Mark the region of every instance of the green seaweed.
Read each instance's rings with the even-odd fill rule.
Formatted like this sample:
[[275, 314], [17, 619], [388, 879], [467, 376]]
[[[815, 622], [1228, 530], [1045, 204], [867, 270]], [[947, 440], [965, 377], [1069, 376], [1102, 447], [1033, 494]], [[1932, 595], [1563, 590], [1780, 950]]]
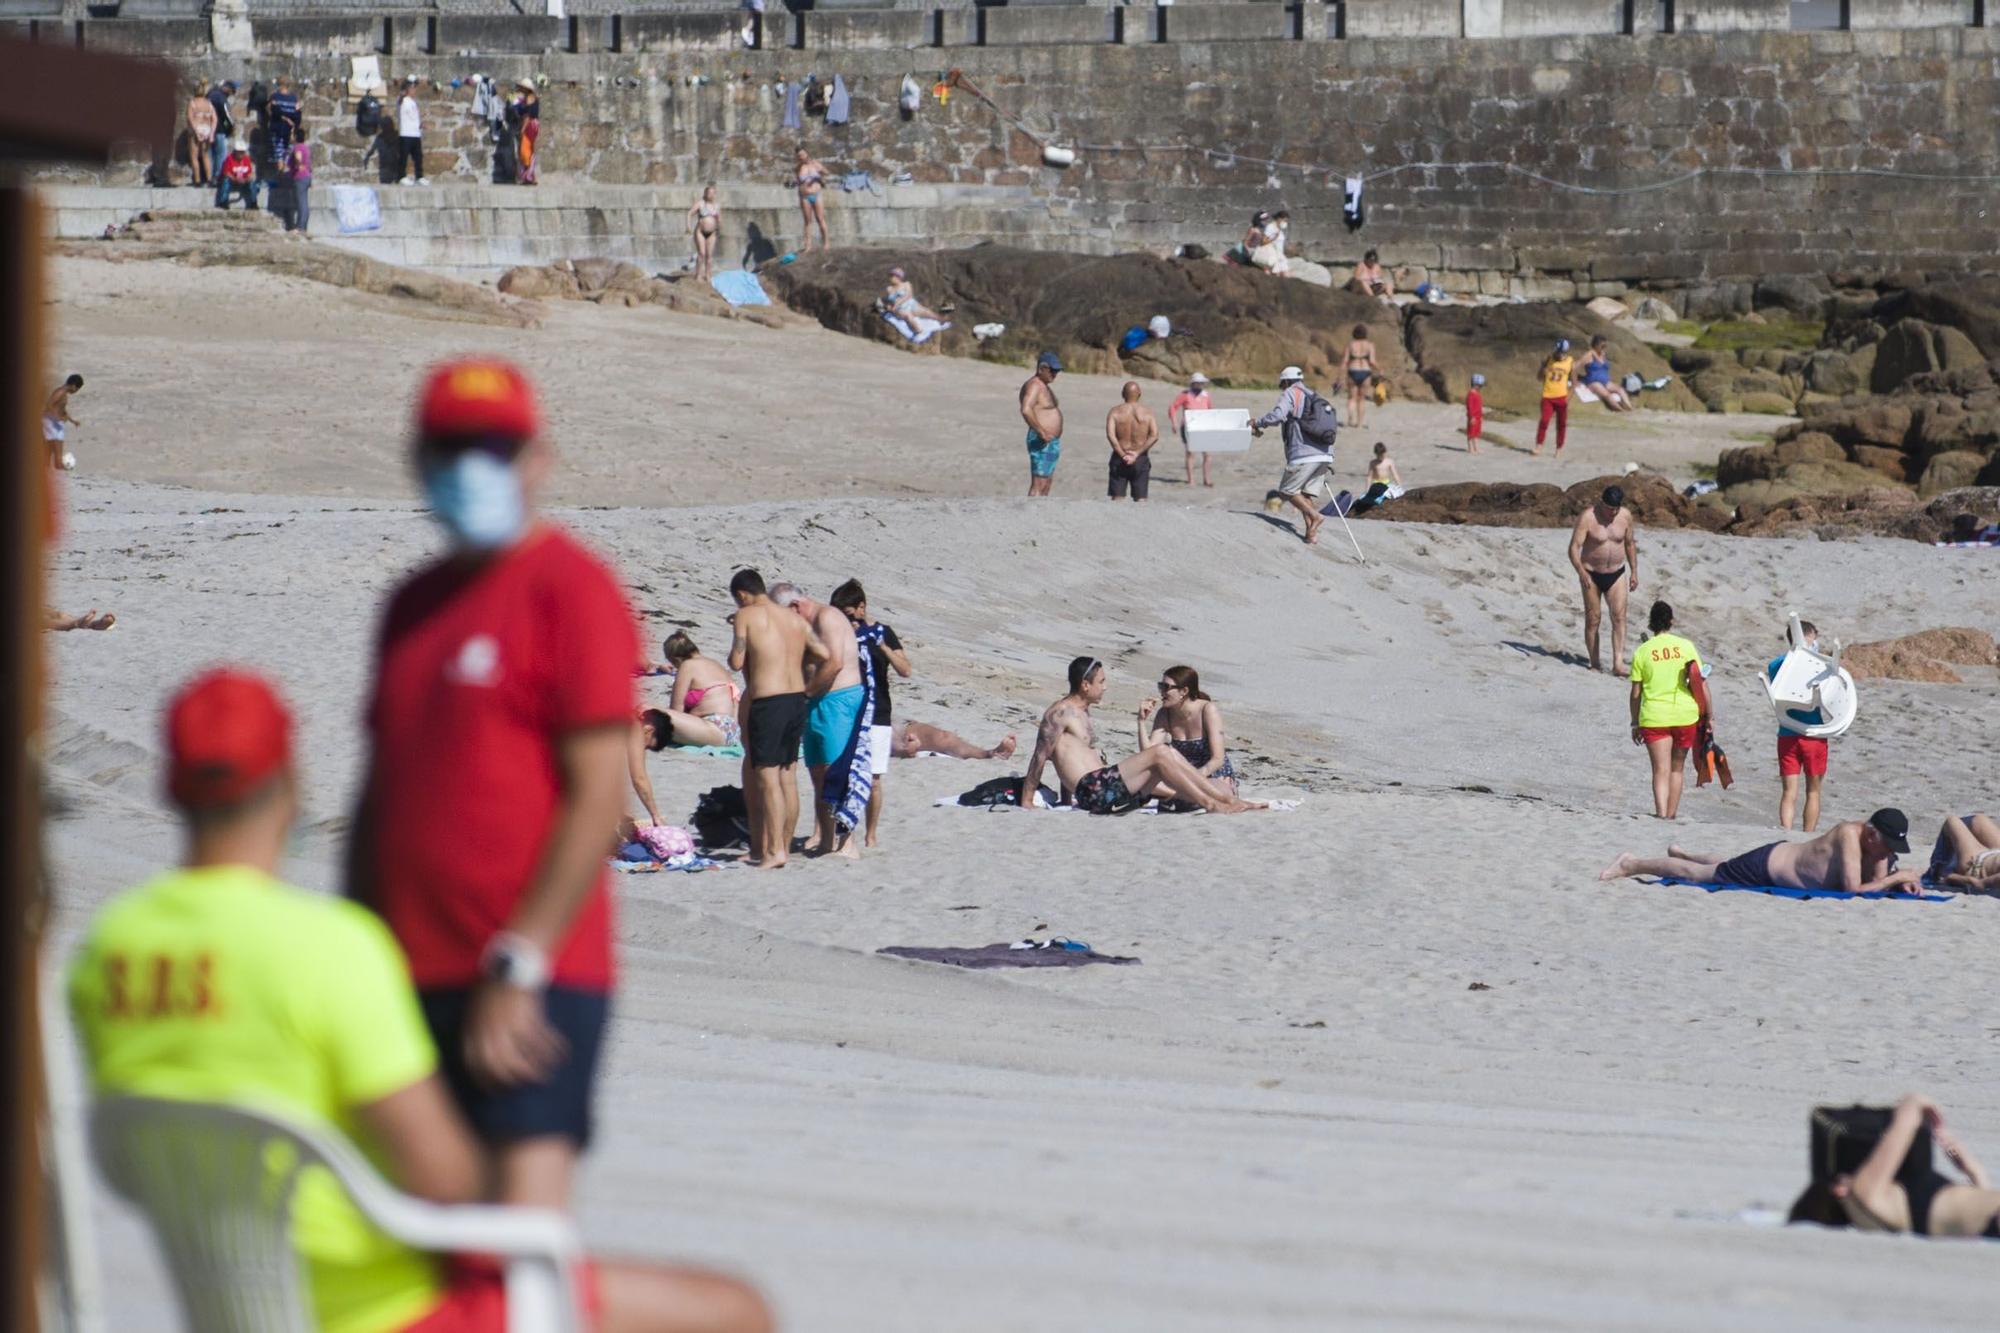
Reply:
[[1701, 330], [1694, 345], [1697, 349], [1736, 352], [1749, 349], [1809, 350], [1820, 346], [1826, 328], [1821, 321], [1770, 319], [1762, 323], [1733, 319], [1713, 322]]

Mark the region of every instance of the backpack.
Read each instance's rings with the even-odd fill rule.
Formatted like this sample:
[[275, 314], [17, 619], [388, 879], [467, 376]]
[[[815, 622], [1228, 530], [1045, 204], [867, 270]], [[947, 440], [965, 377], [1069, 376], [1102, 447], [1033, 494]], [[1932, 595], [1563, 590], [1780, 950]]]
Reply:
[[269, 86], [261, 80], [252, 83], [246, 102], [247, 111], [253, 115], [261, 115], [267, 110], [270, 98]]
[[379, 132], [383, 117], [383, 108], [381, 100], [371, 94], [362, 97], [357, 107], [355, 126], [357, 134], [370, 139]]
[[1297, 419], [1304, 441], [1322, 451], [1331, 454], [1335, 446], [1339, 423], [1339, 412], [1328, 400], [1301, 386], [1305, 401]]
[[698, 845], [711, 850], [724, 848], [749, 846], [748, 814], [742, 790], [733, 784], [711, 788], [700, 797], [690, 819]]

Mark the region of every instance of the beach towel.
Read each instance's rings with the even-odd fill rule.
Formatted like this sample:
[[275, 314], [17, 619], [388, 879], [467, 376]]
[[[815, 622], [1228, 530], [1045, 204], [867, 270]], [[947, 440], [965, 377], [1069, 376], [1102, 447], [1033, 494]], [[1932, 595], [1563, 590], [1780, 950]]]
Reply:
[[755, 274], [745, 270], [720, 270], [711, 277], [712, 288], [732, 306], [763, 306], [773, 304]]
[[837, 183], [843, 192], [867, 192], [880, 195], [880, 191], [873, 182], [871, 173], [862, 171], [844, 173], [840, 176]]
[[349, 234], [377, 230], [381, 227], [380, 205], [376, 190], [372, 187], [352, 185], [334, 185], [332, 189], [333, 206], [340, 234]]
[[976, 969], [1011, 968], [1074, 967], [1097, 963], [1134, 966], [1142, 961], [1136, 957], [1100, 954], [1081, 942], [1060, 938], [1044, 941], [1028, 940], [975, 947], [932, 947], [893, 946], [877, 950], [882, 955]]
[[1656, 879], [1640, 879], [1640, 883], [1698, 888], [1710, 893], [1741, 891], [1799, 900], [1818, 899], [1868, 899], [1943, 902], [1951, 901], [1954, 895], [1948, 893], [1912, 892], [1881, 890], [1864, 893], [1851, 893], [1839, 890], [1821, 889], [1801, 889], [1782, 886], [1751, 886], [1704, 883], [1667, 877]]
[[891, 311], [883, 311], [882, 316], [885, 321], [908, 341], [914, 345], [920, 345], [939, 332], [951, 327], [951, 323], [918, 316], [911, 320]]
[[825, 119], [828, 125], [846, 124], [850, 118], [851, 98], [843, 77], [837, 74], [833, 78], [832, 89], [827, 101]]
[[718, 860], [697, 854], [693, 854], [666, 862], [656, 861], [636, 861], [613, 858], [609, 864], [614, 871], [630, 874], [641, 874], [670, 872], [693, 873], [736, 866], [735, 862]]
[[[842, 836], [851, 835], [859, 828], [865, 816], [873, 784], [870, 760], [871, 737], [875, 707], [875, 674], [868, 669], [861, 673], [864, 693], [862, 705], [857, 714], [853, 731], [838, 758], [826, 769], [821, 798], [832, 810], [834, 821]], [[885, 627], [877, 623], [858, 627], [855, 632], [861, 662], [871, 661], [870, 653], [884, 639]]]
[[694, 746], [677, 745], [669, 747], [668, 753], [697, 754], [741, 760], [745, 755], [744, 748], [740, 745], [710, 746]]

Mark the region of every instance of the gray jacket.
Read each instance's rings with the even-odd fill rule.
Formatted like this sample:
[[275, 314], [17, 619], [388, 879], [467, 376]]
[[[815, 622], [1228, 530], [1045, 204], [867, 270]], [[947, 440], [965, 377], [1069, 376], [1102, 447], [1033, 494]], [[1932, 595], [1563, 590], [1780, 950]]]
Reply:
[[1307, 391], [1303, 384], [1296, 383], [1282, 388], [1277, 405], [1254, 423], [1263, 430], [1278, 425], [1281, 429], [1287, 466], [1318, 462], [1333, 462], [1332, 455], [1306, 439], [1299, 421], [1307, 400]]

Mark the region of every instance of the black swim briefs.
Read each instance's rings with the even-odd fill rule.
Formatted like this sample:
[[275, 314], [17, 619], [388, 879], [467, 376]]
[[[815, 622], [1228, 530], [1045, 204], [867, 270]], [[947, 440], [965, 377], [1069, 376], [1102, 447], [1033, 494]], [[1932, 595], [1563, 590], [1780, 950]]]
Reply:
[[787, 767], [796, 764], [811, 705], [805, 693], [789, 693], [750, 700], [745, 745], [750, 764], [755, 768]]
[[1627, 567], [1622, 564], [1617, 570], [1608, 572], [1600, 571], [1586, 571], [1600, 594], [1605, 595], [1622, 580], [1626, 577]]

